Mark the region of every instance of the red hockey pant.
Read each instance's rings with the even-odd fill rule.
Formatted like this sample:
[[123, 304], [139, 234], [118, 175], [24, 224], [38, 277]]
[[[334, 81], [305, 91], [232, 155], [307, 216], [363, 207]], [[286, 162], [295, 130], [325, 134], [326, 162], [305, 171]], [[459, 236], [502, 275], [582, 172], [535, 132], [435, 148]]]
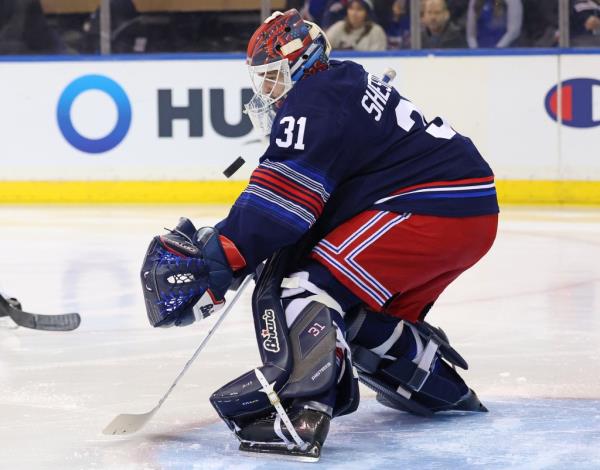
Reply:
[[498, 215], [455, 218], [396, 213], [372, 210], [361, 213], [339, 226], [318, 243], [310, 256], [326, 267], [333, 276], [374, 311], [383, 312], [411, 321], [416, 321], [422, 317], [447, 286], [463, 272], [475, 264], [491, 247], [496, 235]]

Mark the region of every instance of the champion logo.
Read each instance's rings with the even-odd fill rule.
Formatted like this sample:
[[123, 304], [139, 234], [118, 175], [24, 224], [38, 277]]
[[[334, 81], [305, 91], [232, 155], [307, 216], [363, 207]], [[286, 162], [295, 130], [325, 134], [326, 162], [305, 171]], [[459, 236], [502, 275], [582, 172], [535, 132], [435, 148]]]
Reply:
[[[562, 84], [553, 87], [547, 94], [545, 98], [545, 107], [547, 112], [553, 120], [557, 121], [560, 119], [564, 125], [571, 127], [582, 128], [588, 128], [600, 126], [600, 80], [587, 78], [575, 78], [564, 81]], [[559, 90], [561, 95], [559, 102]]]
[[271, 309], [265, 309], [262, 318], [265, 323], [265, 328], [262, 329], [261, 334], [262, 337], [265, 338], [263, 342], [263, 348], [267, 351], [275, 353], [279, 352], [280, 348], [278, 336], [275, 319], [275, 312]]

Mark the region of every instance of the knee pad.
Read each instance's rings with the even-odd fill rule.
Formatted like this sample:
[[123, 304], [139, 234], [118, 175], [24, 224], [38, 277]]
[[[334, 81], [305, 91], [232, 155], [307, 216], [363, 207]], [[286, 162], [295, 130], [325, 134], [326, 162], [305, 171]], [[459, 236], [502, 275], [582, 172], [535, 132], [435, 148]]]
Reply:
[[350, 348], [346, 340], [346, 328], [342, 309], [338, 302], [325, 291], [311, 282], [309, 272], [301, 271], [292, 274], [282, 280], [282, 288], [281, 296], [284, 307], [288, 326], [304, 315], [303, 311], [310, 302], [317, 302], [328, 307], [336, 335], [336, 349], [337, 377], [334, 390], [325, 397], [315, 397], [315, 400], [327, 405], [327, 413], [331, 416], [336, 417], [351, 413], [357, 409], [360, 399], [358, 385], [358, 377], [352, 365]]
[[395, 318], [361, 309], [348, 318], [348, 338], [352, 351], [353, 362], [357, 369], [359, 380], [377, 393], [377, 400], [386, 406], [423, 416], [429, 416], [438, 411], [458, 410], [467, 411], [487, 411], [475, 394], [465, 383], [456, 371], [456, 366], [467, 370], [468, 364], [450, 345], [447, 337], [442, 330], [424, 322], [414, 324]]

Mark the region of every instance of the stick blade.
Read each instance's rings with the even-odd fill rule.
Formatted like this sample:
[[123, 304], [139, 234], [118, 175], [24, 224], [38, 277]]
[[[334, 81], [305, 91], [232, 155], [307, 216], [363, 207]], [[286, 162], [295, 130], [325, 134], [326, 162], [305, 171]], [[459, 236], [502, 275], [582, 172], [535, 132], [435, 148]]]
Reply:
[[0, 295], [0, 316], [9, 316], [18, 325], [22, 327], [40, 330], [53, 331], [70, 331], [79, 327], [81, 320], [79, 313], [71, 313], [55, 315], [42, 315], [27, 312], [15, 307], [8, 302], [5, 298]]
[[14, 309], [9, 312], [10, 317], [20, 326], [33, 329], [48, 331], [72, 331], [79, 327], [81, 320], [79, 313], [71, 313], [56, 315], [43, 315], [24, 312]]
[[156, 408], [149, 412], [142, 414], [121, 414], [117, 416], [106, 426], [102, 432], [106, 435], [122, 435], [135, 433], [141, 429], [153, 416], [156, 410]]

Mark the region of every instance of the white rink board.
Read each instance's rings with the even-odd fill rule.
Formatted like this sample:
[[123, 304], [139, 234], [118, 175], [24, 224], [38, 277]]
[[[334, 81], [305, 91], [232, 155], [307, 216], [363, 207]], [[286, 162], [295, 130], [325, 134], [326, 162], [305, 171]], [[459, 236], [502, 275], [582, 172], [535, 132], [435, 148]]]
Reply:
[[[247, 69], [242, 60], [123, 61], [108, 61], [0, 63], [0, 73], [3, 85], [0, 89], [0, 128], [4, 130], [2, 152], [4, 166], [1, 179], [12, 180], [207, 180], [223, 179], [222, 170], [242, 152], [246, 157], [260, 156], [265, 147], [255, 132], [236, 138], [218, 136], [210, 124], [209, 89], [223, 89], [225, 98], [225, 118], [232, 124], [241, 120], [241, 89], [250, 87]], [[62, 92], [71, 81], [89, 74], [99, 74], [115, 80], [125, 91], [131, 104], [132, 118], [129, 131], [121, 143], [113, 149], [99, 154], [84, 153], [70, 145], [61, 134], [56, 117], [57, 103]], [[189, 137], [189, 124], [184, 120], [175, 120], [173, 124], [173, 137], [158, 137], [158, 89], [172, 90], [172, 105], [182, 107], [188, 105], [188, 89], [203, 89], [203, 137]], [[116, 108], [110, 97], [104, 93], [96, 92], [100, 97], [90, 97], [87, 104], [74, 102], [71, 113], [73, 124], [85, 137], [98, 138], [90, 133], [93, 125], [106, 130], [106, 120], [110, 121], [108, 131], [116, 123]], [[95, 106], [103, 97], [105, 106]], [[249, 145], [248, 141], [259, 141]]]
[[[45, 62], [0, 62], [2, 84], [0, 88], [2, 144], [3, 180], [223, 180], [221, 172], [238, 154], [253, 163], [262, 153], [266, 144], [255, 131], [249, 131], [237, 137], [225, 137], [215, 130], [210, 116], [218, 106], [211, 98], [210, 90], [223, 90], [225, 122], [235, 126], [242, 118], [242, 90], [251, 88], [246, 67], [242, 58], [216, 60], [93, 60]], [[600, 127], [576, 128], [561, 126], [550, 117], [544, 105], [546, 94], [557, 84], [559, 71], [563, 80], [582, 78], [600, 80], [599, 55], [572, 55], [442, 56], [402, 57], [398, 56], [357, 58], [371, 73], [380, 74], [390, 65], [399, 72], [394, 84], [402, 94], [416, 103], [429, 119], [441, 114], [460, 132], [471, 137], [494, 169], [498, 179], [559, 179], [600, 180], [600, 161], [593, 152], [600, 140]], [[111, 150], [94, 154], [82, 152], [67, 142], [57, 124], [57, 103], [66, 86], [77, 78], [90, 74], [102, 75], [115, 81], [123, 88], [131, 104], [132, 114], [131, 125], [123, 140]], [[107, 94], [97, 91], [85, 91], [73, 103], [70, 116], [74, 126], [85, 137], [98, 138], [109, 133], [116, 123], [116, 106]], [[174, 120], [172, 137], [159, 136], [158, 92], [171, 89], [173, 107], [188, 106], [188, 90], [202, 90], [202, 135], [190, 137], [188, 121]], [[252, 165], [247, 165], [235, 178], [246, 179]]]
[[[561, 132], [560, 150], [562, 157], [561, 172], [561, 179], [600, 179], [600, 126], [584, 132], [580, 129], [575, 129], [563, 126]], [[600, 81], [600, 55], [588, 56], [586, 60], [578, 56], [561, 56], [561, 69], [564, 77], [569, 77], [591, 76]], [[594, 119], [600, 120], [600, 87], [597, 87], [593, 97], [594, 103]], [[591, 176], [585, 177], [586, 174]]]
[[[362, 58], [358, 60], [371, 72], [379, 75], [388, 67], [393, 67], [399, 73], [393, 84], [402, 95], [411, 100], [421, 109], [429, 120], [438, 115], [443, 117], [459, 132], [471, 138], [494, 170], [497, 179], [572, 180], [600, 181], [600, 161], [593, 149], [597, 149], [600, 138], [600, 118], [597, 126], [589, 128], [575, 128], [561, 125], [550, 117], [545, 108], [545, 99], [548, 92], [561, 81], [577, 78], [600, 80], [599, 55], [565, 55], [451, 56], [431, 56], [423, 57]], [[600, 103], [595, 103], [595, 112], [600, 112]]]

